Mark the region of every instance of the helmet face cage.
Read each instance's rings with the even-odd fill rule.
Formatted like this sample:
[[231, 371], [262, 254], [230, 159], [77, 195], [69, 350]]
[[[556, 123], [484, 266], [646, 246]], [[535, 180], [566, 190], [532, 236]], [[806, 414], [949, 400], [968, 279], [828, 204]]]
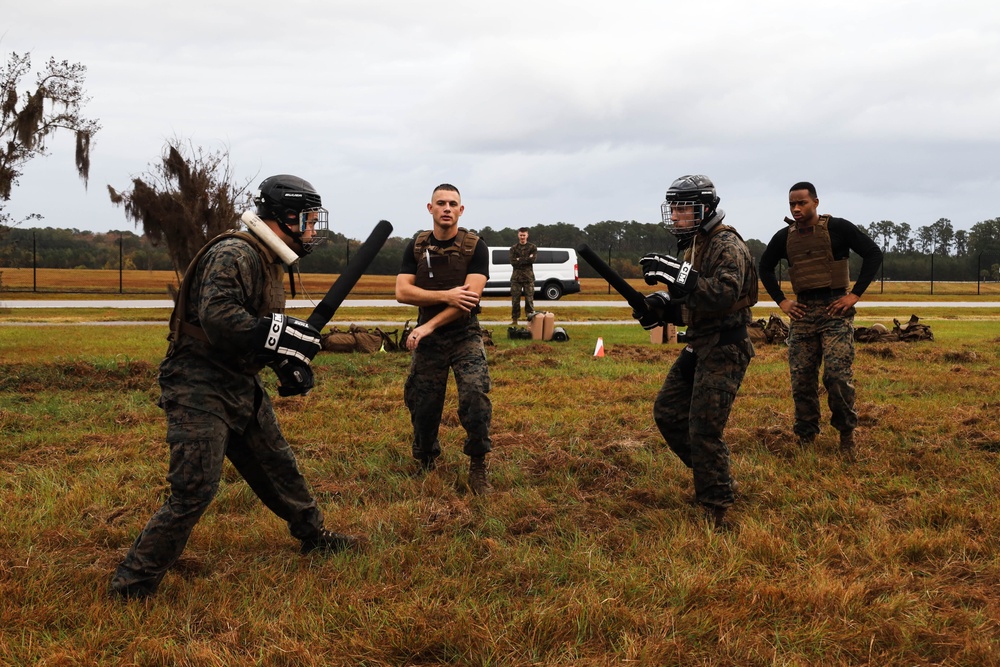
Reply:
[[[694, 200], [681, 200], [668, 198], [661, 204], [661, 214], [663, 223], [666, 229], [676, 237], [681, 238], [693, 235], [699, 231], [705, 216], [705, 207], [702, 202]], [[693, 224], [681, 224], [694, 220]]]
[[[300, 211], [297, 216], [298, 221], [297, 228], [292, 230], [292, 235], [303, 247], [304, 252], [308, 254], [318, 246], [327, 241], [329, 228], [329, 211], [319, 206]], [[302, 236], [310, 227], [314, 232], [313, 236], [307, 241], [302, 240]]]
[[661, 207], [662, 221], [667, 230], [678, 239], [687, 239], [700, 231], [705, 221], [713, 216], [719, 201], [714, 185], [708, 177], [703, 175], [686, 175], [675, 180], [666, 192], [665, 200]]

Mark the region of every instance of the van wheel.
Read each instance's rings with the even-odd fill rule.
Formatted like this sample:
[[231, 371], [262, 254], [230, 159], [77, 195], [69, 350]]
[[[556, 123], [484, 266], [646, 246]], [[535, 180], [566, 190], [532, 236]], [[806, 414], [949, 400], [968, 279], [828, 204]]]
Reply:
[[543, 286], [542, 293], [543, 297], [548, 300], [559, 300], [563, 293], [563, 287], [557, 282], [550, 282]]

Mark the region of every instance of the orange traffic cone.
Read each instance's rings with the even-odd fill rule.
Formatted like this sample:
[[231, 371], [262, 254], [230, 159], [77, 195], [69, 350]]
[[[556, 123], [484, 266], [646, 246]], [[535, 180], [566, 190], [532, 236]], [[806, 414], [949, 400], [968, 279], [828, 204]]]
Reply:
[[594, 353], [594, 357], [605, 357], [605, 351], [602, 337], [598, 337]]

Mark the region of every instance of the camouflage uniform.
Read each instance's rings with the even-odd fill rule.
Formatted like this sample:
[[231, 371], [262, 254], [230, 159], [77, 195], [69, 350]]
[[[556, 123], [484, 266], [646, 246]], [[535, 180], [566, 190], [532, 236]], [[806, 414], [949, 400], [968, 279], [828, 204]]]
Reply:
[[288, 523], [291, 534], [302, 541], [314, 538], [323, 527], [323, 517], [298, 468], [294, 454], [280, 431], [273, 408], [257, 374], [263, 368], [256, 360], [254, 329], [262, 316], [284, 310], [283, 267], [268, 249], [246, 234], [228, 235], [213, 240], [192, 264], [182, 286], [182, 295], [172, 318], [171, 345], [160, 367], [161, 407], [166, 411], [170, 459], [168, 476], [171, 495], [147, 523], [112, 578], [112, 591], [130, 595], [154, 593], [167, 569], [179, 558], [194, 527], [218, 491], [224, 457], [228, 458], [265, 505]]
[[[491, 450], [490, 426], [492, 417], [491, 382], [478, 318], [474, 311], [442, 326], [423, 339], [413, 351], [410, 371], [404, 387], [404, 400], [410, 412], [414, 435], [411, 454], [422, 462], [432, 462], [441, 452], [438, 435], [446, 393], [449, 370], [454, 371], [459, 402], [458, 409], [459, 419], [467, 434], [463, 452], [471, 457], [482, 457]], [[416, 286], [430, 290], [444, 290], [463, 285], [478, 255], [480, 263], [473, 272], [488, 275], [488, 257], [484, 241], [461, 227], [457, 236], [446, 243], [439, 241], [429, 232], [421, 232], [406, 249], [400, 273], [413, 274]], [[433, 318], [444, 306], [420, 307], [417, 326]], [[428, 267], [428, 260], [433, 261], [433, 267]]]
[[862, 266], [851, 292], [860, 298], [873, 279], [882, 259], [882, 252], [875, 243], [854, 224], [844, 219], [822, 214], [813, 225], [800, 227], [794, 220], [786, 219], [788, 226], [772, 237], [760, 259], [761, 280], [773, 300], [780, 305], [786, 298], [774, 271], [782, 258], [789, 262], [789, 272], [796, 301], [806, 307], [805, 315], [789, 322], [789, 368], [794, 407], [794, 432], [803, 443], [811, 442], [820, 431], [819, 368], [823, 365], [822, 382], [827, 391], [832, 426], [848, 438], [857, 425], [853, 376], [854, 344], [853, 322], [856, 311], [853, 307], [842, 315], [829, 314], [826, 307], [849, 292], [849, 255], [852, 250], [862, 257]]
[[857, 414], [854, 408], [855, 390], [853, 379], [853, 362], [855, 354], [853, 321], [856, 311], [852, 307], [842, 317], [827, 314], [827, 307], [840, 295], [797, 300], [808, 309], [804, 316], [791, 322], [788, 341], [791, 384], [794, 401], [794, 432], [799, 438], [809, 441], [820, 432], [820, 404], [817, 381], [821, 362], [823, 367], [822, 382], [827, 392], [832, 426], [841, 432], [853, 431], [857, 425]]
[[459, 402], [458, 413], [460, 422], [467, 432], [463, 452], [470, 457], [482, 456], [491, 451], [490, 427], [492, 415], [492, 404], [488, 395], [491, 385], [483, 342], [477, 325], [451, 331], [437, 332], [421, 341], [420, 345], [414, 350], [409, 375], [404, 386], [404, 400], [410, 412], [414, 433], [412, 453], [417, 460], [435, 459], [441, 452], [438, 434], [444, 405], [449, 369], [454, 371]]
[[534, 312], [533, 302], [534, 288], [534, 281], [533, 264], [537, 254], [537, 247], [529, 242], [524, 244], [518, 243], [512, 246], [509, 251], [510, 262], [512, 266], [511, 285], [512, 311], [512, 321], [517, 321], [520, 316], [520, 298], [523, 293], [525, 304], [525, 315], [530, 318]]
[[734, 502], [730, 464], [730, 452], [722, 436], [736, 395], [754, 351], [746, 329], [751, 319], [749, 304], [756, 300], [756, 273], [752, 258], [744, 242], [736, 232], [720, 223], [719, 228], [697, 235], [693, 252], [689, 249], [687, 258], [699, 273], [696, 289], [687, 297], [684, 312], [686, 346], [671, 368], [655, 400], [653, 408], [654, 419], [669, 447], [693, 473], [696, 502], [711, 508], [727, 508]]

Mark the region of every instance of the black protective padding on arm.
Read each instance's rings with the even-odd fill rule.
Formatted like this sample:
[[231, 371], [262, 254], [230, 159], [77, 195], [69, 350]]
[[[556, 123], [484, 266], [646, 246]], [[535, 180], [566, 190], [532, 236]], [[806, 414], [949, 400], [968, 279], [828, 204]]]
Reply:
[[576, 249], [580, 256], [588, 262], [627, 302], [637, 313], [644, 314], [647, 309], [644, 296], [635, 289], [606, 263], [586, 244], [582, 244]]
[[351, 290], [374, 260], [393, 230], [391, 223], [386, 220], [381, 220], [370, 234], [346, 267], [308, 318], [307, 322], [319, 331], [328, 323]]

